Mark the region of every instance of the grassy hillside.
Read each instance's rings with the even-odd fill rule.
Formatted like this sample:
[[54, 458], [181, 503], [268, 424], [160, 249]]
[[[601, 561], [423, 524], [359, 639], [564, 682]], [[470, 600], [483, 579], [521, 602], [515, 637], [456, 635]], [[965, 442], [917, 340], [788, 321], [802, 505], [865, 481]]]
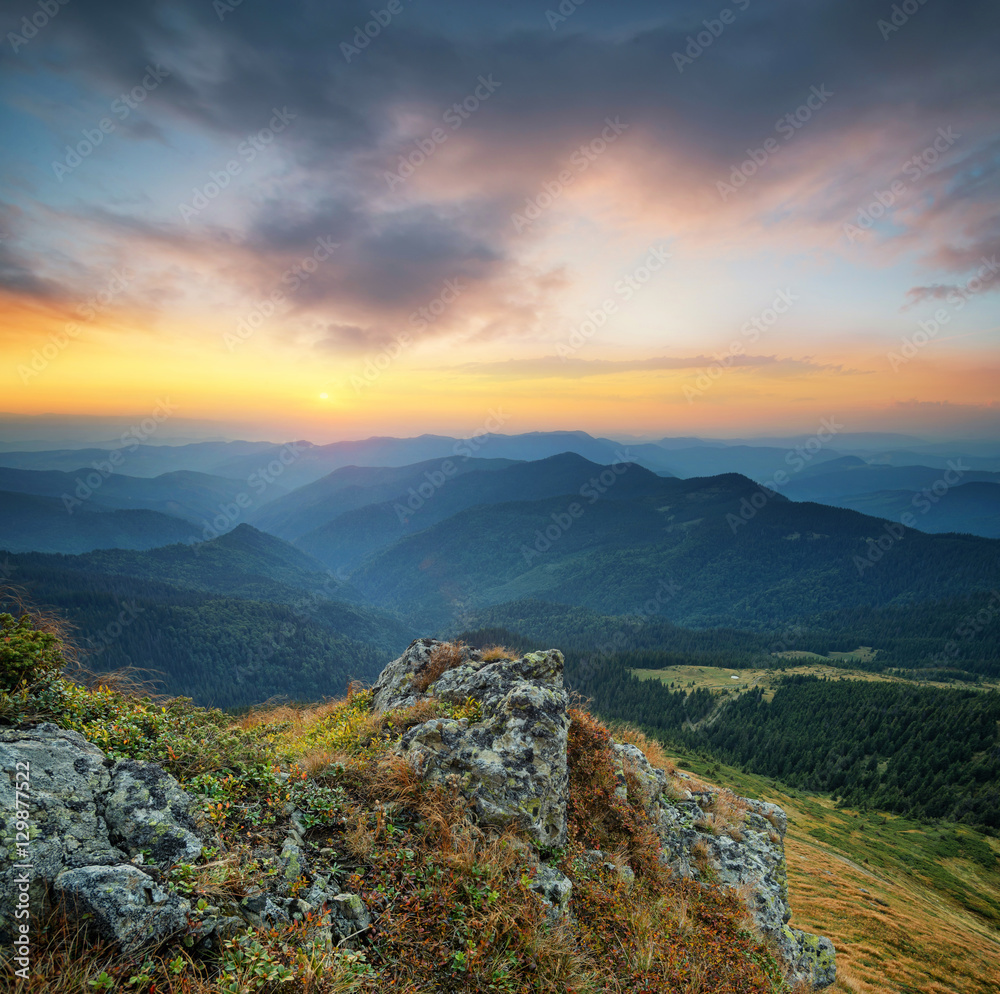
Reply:
[[[181, 940], [132, 959], [86, 933], [86, 924], [53, 916], [33, 933], [31, 976], [20, 989], [41, 994], [142, 990], [182, 994], [327, 994], [442, 991], [508, 994], [652, 994], [656, 991], [788, 994], [773, 952], [751, 925], [746, 908], [736, 895], [674, 879], [658, 860], [659, 840], [646, 824], [639, 781], [630, 782], [629, 801], [616, 796], [618, 777], [608, 731], [587, 712], [572, 708], [569, 735], [569, 840], [563, 848], [534, 850], [515, 828], [493, 833], [478, 828], [458, 791], [429, 783], [389, 749], [408, 727], [436, 717], [476, 719], [477, 701], [459, 707], [429, 700], [399, 711], [373, 712], [368, 691], [312, 707], [256, 709], [238, 719], [178, 702], [160, 704], [105, 689], [91, 691], [51, 675], [28, 687], [9, 680], [22, 632], [0, 650], [0, 724], [46, 719], [79, 731], [113, 757], [159, 761], [193, 793], [217, 843], [194, 862], [153, 869], [201, 909], [231, 909], [265, 877], [283, 874], [293, 895], [302, 893], [310, 881], [281, 865], [275, 853], [291, 828], [285, 806], [290, 802], [301, 812], [302, 853], [363, 900], [373, 919], [351, 946], [333, 947], [321, 941], [321, 921], [309, 916], [286, 927], [252, 929], [207, 946]], [[557, 867], [573, 881], [573, 918], [552, 922], [532, 889], [537, 860]], [[610, 857], [610, 868], [592, 868], [583, 855], [597, 846]], [[629, 739], [648, 748], [653, 762], [667, 759], [639, 734]]]
[[785, 849], [788, 860], [790, 903], [798, 926], [831, 937], [837, 949], [838, 981], [831, 990], [848, 994], [996, 994], [1000, 989], [1000, 841], [947, 822], [930, 824], [886, 814], [836, 808], [829, 797], [792, 789], [697, 756], [679, 755], [677, 764], [697, 777], [782, 805], [790, 817]]

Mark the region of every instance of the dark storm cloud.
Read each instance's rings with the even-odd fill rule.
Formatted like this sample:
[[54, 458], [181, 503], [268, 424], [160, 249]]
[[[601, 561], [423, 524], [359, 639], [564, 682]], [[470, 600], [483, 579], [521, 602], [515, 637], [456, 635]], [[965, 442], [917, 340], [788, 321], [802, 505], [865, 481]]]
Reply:
[[[445, 108], [481, 73], [492, 72], [503, 81], [503, 98], [493, 107], [492, 128], [536, 138], [551, 129], [554, 138], [616, 112], [660, 127], [664, 136], [684, 141], [693, 134], [726, 155], [798, 104], [811, 85], [823, 83], [840, 92], [833, 118], [923, 117], [956, 111], [995, 113], [1000, 61], [994, 57], [1000, 9], [987, 0], [927, 1], [900, 29], [884, 39], [876, 23], [892, 14], [892, 5], [854, 0], [808, 4], [754, 1], [742, 13], [734, 0], [735, 21], [681, 73], [673, 58], [717, 11], [695, 2], [675, 4], [643, 23], [630, 3], [615, 6], [618, 23], [641, 22], [624, 33], [609, 20], [609, 11], [583, 6], [555, 32], [545, 22], [542, 2], [532, 23], [527, 3], [510, 8], [510, 29], [482, 34], [470, 10], [460, 22], [451, 16], [452, 4], [411, 3], [348, 63], [340, 49], [370, 17], [371, 3], [254, 5], [247, 0], [220, 21], [207, 0], [166, 5], [103, 0], [67, 6], [51, 29], [85, 53], [87, 70], [128, 86], [149, 62], [174, 60], [179, 78], [163, 97], [191, 119], [235, 133], [257, 126], [261, 112], [273, 104], [293, 106], [310, 123], [309, 136], [297, 140], [329, 150], [346, 150], [379, 138], [385, 108], [406, 98]], [[212, 72], [194, 73], [200, 62]]]
[[[362, 49], [344, 49], [371, 18], [372, 1], [329, 4], [308, 0], [280, 4], [97, 0], [67, 4], [29, 55], [76, 80], [126, 89], [156, 63], [170, 67], [172, 81], [155, 95], [160, 111], [212, 135], [239, 138], [261, 127], [274, 107], [293, 109], [297, 119], [280, 144], [302, 171], [301, 195], [249, 206], [241, 245], [268, 263], [307, 252], [319, 236], [342, 243], [343, 254], [301, 289], [297, 304], [345, 298], [366, 306], [409, 307], [444, 280], [460, 276], [482, 287], [512, 270], [517, 252], [508, 218], [579, 142], [592, 138], [607, 116], [617, 116], [703, 177], [713, 177], [771, 135], [781, 118], [803, 104], [813, 87], [824, 86], [834, 95], [809, 125], [810, 140], [888, 125], [945, 125], [956, 119], [996, 128], [1000, 62], [996, 57], [1000, 9], [994, 0], [927, 0], [901, 20], [891, 3], [844, 0], [805, 4], [791, 0], [732, 0], [733, 19], [715, 36], [712, 29], [724, 2], [588, 4], [556, 23], [545, 15], [555, 1], [457, 5], [429, 0], [410, 2]], [[500, 82], [499, 90], [468, 125], [494, 183], [473, 195], [428, 206], [386, 205], [385, 170], [410, 144], [394, 147], [395, 111], [409, 107], [435, 121], [485, 74]], [[999, 166], [995, 155], [935, 192], [933, 244], [920, 244], [928, 268], [960, 273], [997, 248], [998, 214], [985, 204], [974, 222], [961, 213], [972, 198], [995, 191]], [[31, 277], [14, 268], [13, 279]]]

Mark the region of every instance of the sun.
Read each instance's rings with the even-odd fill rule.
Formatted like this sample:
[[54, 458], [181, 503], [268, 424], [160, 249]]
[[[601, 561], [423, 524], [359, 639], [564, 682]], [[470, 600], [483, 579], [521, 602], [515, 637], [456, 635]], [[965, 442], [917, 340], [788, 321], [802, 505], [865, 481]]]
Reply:
[[321, 392], [319, 395], [319, 399], [324, 400], [330, 399], [329, 398], [329, 394], [326, 392]]

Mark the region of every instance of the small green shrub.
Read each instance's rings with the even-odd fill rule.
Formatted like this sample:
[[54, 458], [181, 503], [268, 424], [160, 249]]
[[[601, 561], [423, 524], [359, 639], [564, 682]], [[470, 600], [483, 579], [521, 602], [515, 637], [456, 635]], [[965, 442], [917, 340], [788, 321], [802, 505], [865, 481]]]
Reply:
[[17, 618], [5, 613], [0, 615], [0, 690], [12, 691], [23, 685], [30, 685], [46, 681], [58, 676], [65, 664], [60, 642], [56, 635], [37, 628], [31, 616], [26, 613]]

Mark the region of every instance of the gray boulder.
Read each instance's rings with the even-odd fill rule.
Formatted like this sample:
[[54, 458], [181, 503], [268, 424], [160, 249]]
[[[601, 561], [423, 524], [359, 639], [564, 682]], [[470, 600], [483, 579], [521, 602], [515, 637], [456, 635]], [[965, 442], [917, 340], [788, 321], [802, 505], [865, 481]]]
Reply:
[[202, 841], [195, 832], [197, 825], [192, 813], [193, 800], [179, 785], [175, 779], [154, 763], [124, 759], [111, 769], [111, 790], [104, 795], [104, 816], [111, 837], [131, 858], [145, 849], [149, 854], [146, 860], [164, 868], [178, 862], [193, 863], [202, 852]]
[[[0, 872], [0, 938], [10, 934], [15, 894], [11, 881], [19, 863], [30, 863], [29, 901], [34, 914], [41, 914], [56, 898], [91, 916], [100, 933], [123, 944], [129, 951], [187, 928], [188, 903], [162, 887], [154, 877], [129, 860], [145, 849], [162, 869], [181, 859], [193, 863], [203, 850], [191, 814], [193, 800], [157, 765], [127, 760], [115, 763], [78, 733], [47, 723], [26, 730], [6, 729], [0, 731], [0, 840], [7, 857]], [[28, 766], [30, 840], [27, 860], [19, 848], [14, 819], [17, 773]]]
[[371, 926], [371, 916], [359, 895], [347, 892], [334, 896], [328, 905], [331, 921], [331, 931], [338, 945], [352, 950], [355, 946], [360, 935]]
[[[373, 709], [379, 711], [395, 709], [412, 705], [422, 694], [413, 684], [417, 677], [423, 673], [429, 663], [434, 648], [441, 643], [437, 640], [424, 638], [413, 641], [401, 656], [389, 663], [382, 672], [374, 686]], [[466, 657], [472, 650], [466, 650]]]
[[533, 892], [537, 893], [549, 911], [549, 917], [553, 919], [561, 918], [568, 913], [569, 905], [573, 887], [572, 882], [561, 871], [547, 864], [542, 863], [537, 865], [529, 887]]
[[80, 914], [89, 914], [101, 935], [120, 944], [124, 951], [130, 953], [150, 944], [157, 943], [187, 930], [190, 902], [165, 889], [137, 867], [126, 864], [114, 866], [89, 866], [62, 871], [55, 879], [54, 888], [63, 898], [68, 907]]
[[[99, 800], [111, 787], [110, 763], [101, 751], [77, 733], [47, 723], [28, 730], [0, 729], [0, 843], [5, 857], [0, 872], [0, 942], [6, 937], [13, 922], [15, 864], [28, 864], [30, 905], [37, 914], [48, 905], [48, 886], [63, 870], [92, 866], [109, 866], [125, 862], [125, 855], [111, 843]], [[15, 791], [26, 782], [16, 777], [27, 765], [27, 776], [30, 844], [27, 859], [19, 848], [15, 820]]]
[[396, 706], [430, 696], [458, 705], [473, 699], [480, 703], [481, 721], [434, 719], [407, 730], [397, 749], [430, 779], [454, 781], [472, 801], [481, 823], [500, 827], [517, 821], [538, 845], [562, 845], [566, 839], [568, 698], [562, 686], [563, 656], [556, 650], [532, 653], [519, 659], [483, 662], [479, 653], [466, 651], [461, 664], [443, 673], [423, 694], [415, 689], [414, 678], [424, 670], [437, 642], [425, 639], [413, 643], [402, 656], [388, 666], [376, 685], [375, 706]]

